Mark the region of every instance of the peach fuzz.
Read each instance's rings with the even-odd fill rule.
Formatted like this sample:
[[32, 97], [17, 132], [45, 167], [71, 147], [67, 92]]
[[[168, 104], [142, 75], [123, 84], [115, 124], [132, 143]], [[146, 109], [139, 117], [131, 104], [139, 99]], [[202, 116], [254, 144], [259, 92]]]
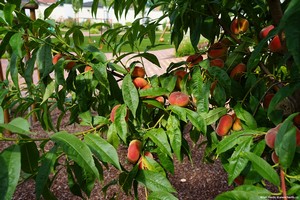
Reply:
[[133, 79], [133, 84], [134, 84], [136, 88], [140, 89], [146, 87], [144, 86], [148, 85], [148, 81], [145, 79], [140, 77], [136, 77], [138, 78]]
[[[110, 115], [110, 119], [113, 123], [115, 119], [115, 115], [117, 110], [121, 105], [122, 104], [118, 104], [114, 106], [111, 111]], [[125, 117], [125, 121], [128, 121], [129, 117], [129, 115], [128, 110]]]
[[236, 35], [245, 33], [248, 29], [249, 27], [249, 23], [247, 19], [241, 18], [237, 18], [233, 20], [230, 27], [231, 32]]
[[182, 92], [176, 91], [177, 92], [173, 92], [170, 94], [168, 99], [170, 104], [172, 105], [176, 105], [182, 107], [184, 107], [188, 105], [189, 101], [189, 96], [186, 94]]
[[227, 135], [232, 127], [233, 123], [233, 119], [231, 115], [227, 114], [225, 115], [223, 115], [220, 119], [216, 129], [216, 133], [220, 136], [224, 136]]
[[127, 152], [127, 159], [130, 163], [134, 164], [139, 160], [142, 147], [142, 142], [138, 140], [132, 140], [129, 144]]

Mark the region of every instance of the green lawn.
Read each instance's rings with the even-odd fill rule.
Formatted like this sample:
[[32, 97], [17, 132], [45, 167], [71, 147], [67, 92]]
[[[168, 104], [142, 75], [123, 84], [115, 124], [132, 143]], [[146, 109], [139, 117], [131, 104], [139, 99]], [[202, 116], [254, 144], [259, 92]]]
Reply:
[[[170, 42], [170, 33], [168, 32], [164, 34], [164, 42], [160, 42], [159, 39], [161, 35], [162, 34], [158, 32], [156, 35], [156, 45], [159, 45], [150, 49], [153, 50], [158, 50], [170, 48], [174, 48], [174, 45], [171, 45]], [[84, 45], [94, 45], [98, 47], [100, 47], [99, 42], [99, 36], [86, 36], [85, 39]], [[146, 38], [142, 41], [143, 42], [136, 47], [139, 49], [134, 49], [134, 51], [140, 50], [138, 51], [144, 51], [147, 47], [151, 45], [150, 40], [147, 38]], [[106, 45], [102, 45], [101, 48], [102, 51], [106, 53], [113, 51]], [[124, 45], [122, 48], [122, 52], [128, 52], [132, 51], [131, 47], [128, 45]]]

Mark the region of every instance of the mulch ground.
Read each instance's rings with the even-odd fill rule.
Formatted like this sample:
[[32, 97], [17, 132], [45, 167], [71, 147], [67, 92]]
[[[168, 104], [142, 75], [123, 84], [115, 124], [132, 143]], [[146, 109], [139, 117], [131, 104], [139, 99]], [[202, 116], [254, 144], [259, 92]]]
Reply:
[[[177, 191], [176, 197], [182, 200], [199, 200], [204, 199], [206, 200], [213, 199], [220, 193], [233, 189], [233, 187], [228, 185], [227, 180], [227, 176], [222, 167], [219, 161], [212, 163], [204, 163], [203, 160], [204, 147], [198, 148], [198, 145], [193, 146], [186, 133], [185, 137], [191, 145], [191, 149], [193, 162], [191, 163], [186, 157], [181, 164], [175, 159], [175, 173], [167, 175], [171, 183]], [[104, 199], [118, 199], [122, 200], [129, 199], [127, 200], [134, 199], [134, 196], [126, 196], [118, 185], [110, 186], [105, 197], [102, 191], [103, 186], [115, 178], [118, 177], [119, 171], [111, 167], [109, 169], [104, 171], [104, 182], [100, 182], [96, 183], [91, 195], [89, 199], [93, 200]], [[73, 195], [69, 190], [67, 182], [67, 174], [65, 169], [62, 169], [53, 184], [51, 190], [58, 200], [78, 200], [82, 198]], [[35, 199], [35, 181], [31, 179], [18, 185], [13, 198], [15, 200], [20, 200]], [[126, 148], [121, 146], [118, 150], [120, 161], [126, 169], [130, 169], [132, 166], [126, 160]], [[84, 127], [77, 125], [66, 125], [66, 119], [63, 123], [63, 129], [69, 132], [78, 132], [84, 130]], [[44, 137], [48, 135], [37, 123], [32, 126], [32, 132], [37, 133], [36, 137]], [[146, 199], [145, 195], [145, 191], [143, 187], [139, 187], [139, 199]], [[0, 142], [0, 152], [10, 144], [8, 143]], [[199, 143], [204, 140], [201, 137]]]

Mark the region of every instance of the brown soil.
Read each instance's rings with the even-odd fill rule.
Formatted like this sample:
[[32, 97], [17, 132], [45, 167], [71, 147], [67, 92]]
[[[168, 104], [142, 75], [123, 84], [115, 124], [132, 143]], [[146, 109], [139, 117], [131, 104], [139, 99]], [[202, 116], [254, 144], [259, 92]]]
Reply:
[[[197, 148], [197, 144], [194, 148], [189, 138], [185, 138], [191, 143], [193, 164], [186, 157], [182, 163], [175, 160], [175, 173], [168, 175], [171, 183], [178, 192], [174, 195], [182, 200], [213, 199], [220, 193], [233, 189], [233, 187], [227, 185], [227, 176], [218, 160], [212, 164], [204, 163], [202, 159], [203, 157], [204, 147]], [[111, 199], [113, 198], [122, 200], [127, 199], [134, 199], [134, 197], [125, 195], [119, 186], [115, 185], [109, 188], [105, 197], [102, 191], [102, 187], [118, 176], [119, 172], [111, 166], [109, 169], [104, 171], [104, 182], [97, 182], [89, 199], [93, 200], [104, 199]], [[67, 177], [65, 169], [62, 169], [56, 179], [51, 189], [51, 190], [58, 200], [70, 200], [68, 199], [76, 200], [81, 198], [73, 195], [69, 190], [67, 182]], [[13, 198], [15, 200], [20, 200], [35, 199], [35, 181], [31, 179], [18, 185]], [[120, 161], [126, 169], [130, 169], [132, 166], [126, 160], [126, 148], [121, 146], [118, 150]], [[78, 125], [69, 125], [68, 127], [64, 121], [63, 129], [71, 133], [84, 130], [85, 128]], [[37, 133], [36, 137], [44, 137], [50, 134], [43, 131], [37, 122], [32, 127], [33, 132]], [[145, 199], [145, 190], [141, 186], [139, 189], [139, 198], [143, 200]], [[0, 142], [0, 152], [10, 144], [8, 143]]]

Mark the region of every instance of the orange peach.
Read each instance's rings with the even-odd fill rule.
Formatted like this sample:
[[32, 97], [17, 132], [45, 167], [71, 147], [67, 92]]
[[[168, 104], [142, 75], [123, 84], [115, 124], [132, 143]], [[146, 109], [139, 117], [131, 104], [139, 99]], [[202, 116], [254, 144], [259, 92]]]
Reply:
[[[131, 74], [132, 77], [134, 78], [139, 77], [144, 78], [144, 77], [146, 73], [145, 74], [145, 69], [143, 67], [135, 66]], [[127, 68], [128, 71], [130, 71], [130, 68]]]
[[247, 19], [241, 18], [237, 18], [233, 20], [230, 27], [232, 33], [236, 35], [245, 33], [248, 29], [249, 27], [249, 23]]
[[64, 56], [62, 55], [64, 54], [58, 53], [57, 54], [53, 56], [52, 61], [53, 65], [55, 65], [58, 61], [60, 59]]
[[210, 66], [216, 66], [222, 68], [224, 67], [224, 61], [222, 59], [218, 58], [210, 60]]
[[274, 29], [274, 26], [272, 25], [270, 25], [265, 27], [260, 31], [259, 36], [262, 40], [263, 39], [267, 36], [272, 29]]
[[230, 77], [236, 80], [239, 80], [244, 72], [246, 72], [247, 68], [245, 64], [244, 63], [240, 63], [234, 67], [230, 73]]
[[241, 121], [239, 118], [236, 118], [234, 121], [233, 125], [232, 126], [232, 130], [235, 131], [239, 131], [243, 129]]
[[134, 164], [139, 160], [141, 151], [142, 149], [142, 142], [138, 140], [132, 140], [129, 144], [127, 152], [127, 159], [130, 163]]
[[164, 104], [165, 100], [163, 96], [159, 96], [154, 99], [162, 104]]
[[148, 81], [145, 79], [140, 77], [136, 77], [138, 78], [133, 79], [133, 84], [134, 84], [136, 88], [140, 89], [143, 88], [148, 85]]
[[280, 39], [278, 35], [274, 36], [274, 37], [269, 44], [269, 46], [268, 46], [270, 51], [273, 52], [281, 52], [283, 48], [282, 49], [282, 45]]
[[189, 96], [186, 94], [182, 92], [176, 91], [177, 92], [172, 92], [169, 97], [169, 103], [172, 105], [176, 105], [182, 107], [184, 107], [188, 105], [189, 101]]
[[220, 119], [216, 129], [216, 133], [220, 136], [224, 136], [227, 135], [232, 127], [233, 123], [233, 119], [231, 115], [227, 114], [225, 115], [223, 115]]
[[89, 71], [93, 71], [92, 67], [87, 65], [84, 70], [85, 72]]
[[[117, 104], [119, 105], [114, 106], [111, 111], [110, 115], [110, 119], [113, 123], [115, 119], [115, 115], [117, 110], [121, 105], [122, 104]], [[129, 115], [128, 110], [125, 117], [125, 121], [128, 121], [129, 117]]]
[[195, 65], [196, 65], [203, 60], [203, 58], [201, 54], [200, 53], [196, 53], [196, 54], [191, 55], [187, 57], [186, 62], [188, 63], [188, 67], [190, 68], [194, 66]]
[[224, 60], [225, 59], [227, 55], [228, 47], [224, 44], [220, 42], [217, 42], [210, 46], [210, 48], [208, 50], [208, 56], [211, 60], [212, 59], [220, 58]]

